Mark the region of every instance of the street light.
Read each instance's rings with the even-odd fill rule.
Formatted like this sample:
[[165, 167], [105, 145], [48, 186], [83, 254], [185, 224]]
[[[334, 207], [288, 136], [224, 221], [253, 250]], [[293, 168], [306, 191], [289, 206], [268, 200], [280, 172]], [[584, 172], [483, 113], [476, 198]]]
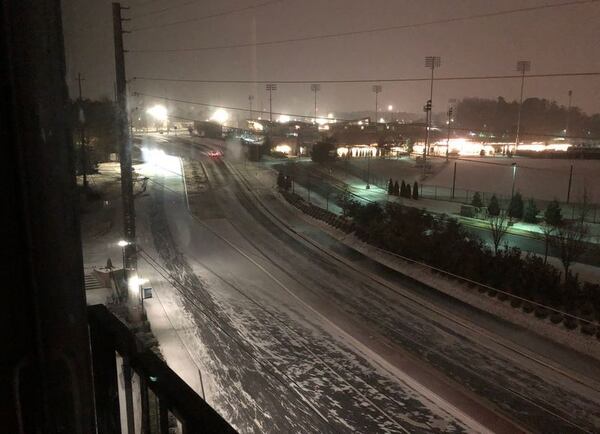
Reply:
[[321, 86], [322, 85], [314, 83], [316, 84], [311, 84], [310, 88], [313, 93], [314, 91], [314, 115], [315, 121], [316, 123], [317, 115], [317, 92], [319, 92], [321, 88]]
[[388, 122], [391, 122], [392, 120], [392, 115], [393, 107], [390, 103], [390, 105], [388, 105], [389, 118]]
[[125, 247], [126, 247], [130, 244], [129, 242], [124, 240], [121, 240], [117, 242], [118, 246], [122, 248], [122, 254], [123, 270], [125, 271], [126, 266], [125, 251]]
[[277, 84], [273, 83], [269, 83], [265, 85], [266, 89], [269, 93], [269, 107], [270, 117], [269, 119], [272, 123], [272, 92], [277, 90]]
[[161, 129], [164, 122], [168, 121], [168, 112], [166, 108], [162, 105], [157, 104], [152, 107], [151, 107], [146, 110], [146, 113], [150, 115], [154, 120], [160, 122], [161, 126]]
[[522, 60], [517, 62], [516, 69], [517, 71], [521, 72], [521, 77], [520, 100], [518, 110], [517, 129], [516, 134], [515, 149], [515, 153], [517, 152], [519, 143], [520, 126], [521, 120], [521, 115], [523, 99], [524, 87], [525, 73], [531, 69], [531, 62], [527, 60]]
[[223, 123], [227, 122], [230, 117], [229, 113], [224, 109], [220, 108], [219, 108], [211, 115], [210, 120], [216, 122], [220, 124], [225, 124]]
[[378, 94], [381, 93], [382, 89], [382, 86], [380, 85], [373, 85], [372, 88], [372, 90], [375, 94], [375, 123], [377, 123], [378, 107]]

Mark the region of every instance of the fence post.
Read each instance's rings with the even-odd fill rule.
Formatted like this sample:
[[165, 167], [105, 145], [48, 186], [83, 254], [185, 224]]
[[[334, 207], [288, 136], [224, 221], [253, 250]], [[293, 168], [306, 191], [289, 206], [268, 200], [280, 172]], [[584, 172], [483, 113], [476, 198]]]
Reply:
[[453, 179], [452, 186], [452, 199], [456, 198], [455, 197], [455, 186], [456, 176], [457, 166], [457, 162], [455, 162], [454, 165]]

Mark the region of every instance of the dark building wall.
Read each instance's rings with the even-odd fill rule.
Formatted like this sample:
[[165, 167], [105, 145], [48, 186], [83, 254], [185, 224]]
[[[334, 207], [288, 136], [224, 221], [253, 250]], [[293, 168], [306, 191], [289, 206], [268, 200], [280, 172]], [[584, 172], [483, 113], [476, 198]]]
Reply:
[[94, 431], [94, 422], [88, 334], [82, 271], [82, 261], [72, 149], [66, 114], [67, 92], [65, 78], [60, 1], [5, 0], [2, 4], [2, 24], [0, 70], [2, 101], [0, 133], [3, 153], [1, 172], [4, 202], [2, 231], [2, 290], [0, 324], [2, 343], [0, 371], [0, 416], [2, 432], [86, 433]]

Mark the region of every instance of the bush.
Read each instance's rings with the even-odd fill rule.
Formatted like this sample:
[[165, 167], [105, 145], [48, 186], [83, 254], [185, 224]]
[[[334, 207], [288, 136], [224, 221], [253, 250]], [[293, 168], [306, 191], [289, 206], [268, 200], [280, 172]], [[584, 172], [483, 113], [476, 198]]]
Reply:
[[561, 313], [555, 312], [550, 315], [550, 321], [554, 324], [558, 324], [563, 321], [563, 316]]
[[522, 302], [522, 300], [517, 298], [512, 298], [510, 303], [513, 308], [519, 308], [521, 306]]
[[413, 185], [412, 196], [412, 197], [414, 200], [418, 200], [419, 198], [418, 184], [416, 180]]
[[525, 207], [523, 214], [523, 220], [528, 223], [536, 223], [537, 221], [537, 215], [539, 211], [533, 199], [529, 199]]
[[500, 208], [498, 200], [496, 196], [494, 195], [493, 194], [488, 205], [488, 214], [491, 216], [498, 216], [500, 213]]
[[519, 219], [523, 217], [524, 207], [523, 200], [521, 194], [518, 192], [513, 195], [510, 201], [508, 208], [508, 213], [509, 217], [515, 218]]
[[530, 313], [534, 310], [534, 306], [530, 303], [529, 302], [525, 302], [522, 307], [523, 311], [526, 313]]
[[597, 328], [595, 325], [588, 323], [587, 323], [581, 326], [581, 332], [586, 335], [591, 336], [593, 336], [596, 332]]
[[479, 209], [483, 207], [483, 203], [479, 192], [475, 192], [471, 201], [471, 205]]
[[564, 319], [563, 323], [566, 328], [570, 330], [575, 330], [573, 329], [577, 328], [577, 322], [574, 318], [570, 317], [568, 317]]
[[536, 317], [544, 319], [544, 318], [548, 317], [549, 313], [549, 311], [545, 308], [538, 306], [537, 306], [534, 313]]

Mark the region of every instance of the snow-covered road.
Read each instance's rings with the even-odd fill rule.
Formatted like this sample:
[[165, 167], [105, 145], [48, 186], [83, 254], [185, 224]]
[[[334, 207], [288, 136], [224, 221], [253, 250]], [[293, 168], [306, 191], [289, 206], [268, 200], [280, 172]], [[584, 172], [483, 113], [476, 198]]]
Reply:
[[[546, 432], [568, 432], [594, 430], [600, 426], [600, 393], [590, 385], [583, 384], [510, 351], [444, 315], [427, 308], [365, 274], [306, 245], [267, 218], [224, 163], [207, 158], [201, 148], [193, 148], [185, 139], [145, 138], [145, 147], [155, 150], [139, 171], [150, 178], [148, 195], [137, 201], [138, 234], [141, 270], [150, 280], [201, 375], [206, 399], [241, 432], [463, 432], [482, 431], [515, 432], [519, 425]], [[207, 206], [197, 219], [190, 214], [178, 155], [203, 161], [208, 188], [195, 199]], [[498, 414], [502, 413], [518, 421], [516, 426]]]

